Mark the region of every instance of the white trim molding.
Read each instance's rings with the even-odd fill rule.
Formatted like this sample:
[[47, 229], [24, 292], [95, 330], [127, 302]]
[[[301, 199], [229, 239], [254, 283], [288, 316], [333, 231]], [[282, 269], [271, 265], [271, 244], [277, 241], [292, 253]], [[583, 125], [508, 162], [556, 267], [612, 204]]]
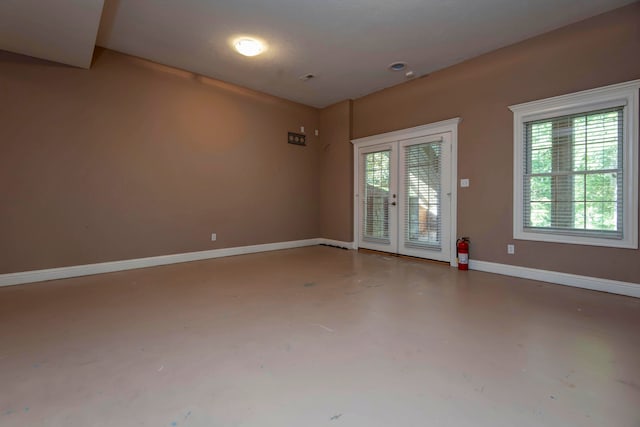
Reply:
[[460, 118], [455, 118], [409, 128], [375, 135], [351, 140], [352, 144], [362, 147], [391, 142], [434, 134], [449, 132], [453, 130], [457, 130], [457, 125], [463, 120]]
[[625, 282], [579, 275], [531, 268], [476, 260], [470, 260], [469, 268], [474, 270], [539, 281], [568, 286], [640, 298], [640, 283]]
[[[4, 274], [0, 274], [0, 287], [106, 273], [186, 262], [255, 253], [320, 245], [327, 245], [347, 249], [356, 249], [355, 242], [347, 242], [321, 238], [219, 249], [126, 260], [39, 270]], [[470, 269], [480, 271], [540, 281], [617, 294], [640, 298], [640, 284], [610, 280], [530, 268], [475, 260], [470, 260]]]
[[353, 162], [353, 193], [354, 197], [353, 222], [353, 230], [354, 234], [353, 249], [358, 249], [359, 234], [359, 225], [360, 221], [358, 200], [359, 194], [359, 156], [358, 151], [364, 147], [376, 146], [382, 144], [389, 144], [399, 141], [439, 134], [450, 133], [451, 155], [450, 175], [451, 179], [450, 208], [450, 233], [449, 262], [452, 267], [457, 267], [456, 251], [457, 229], [457, 202], [458, 180], [458, 125], [462, 122], [462, 118], [458, 117], [450, 119], [414, 127], [350, 140], [354, 147]]
[[[513, 207], [513, 239], [635, 249], [638, 249], [638, 210], [639, 166], [638, 161], [639, 141], [639, 124], [638, 113], [640, 109], [640, 79], [516, 105], [508, 107], [513, 113], [514, 168]], [[548, 229], [536, 231], [524, 227], [524, 166], [523, 161], [525, 153], [524, 132], [526, 122], [604, 109], [612, 107], [623, 107], [623, 162], [622, 166], [624, 183], [622, 226], [623, 235], [621, 240], [595, 234], [591, 235], [583, 233], [576, 234], [575, 230], [561, 231]]]
[[[315, 238], [311, 239], [227, 248], [142, 258], [92, 264], [37, 270], [4, 274], [0, 274], [0, 286], [6, 286], [84, 276], [164, 265], [223, 257], [246, 254], [295, 248], [318, 245], [325, 242], [348, 243]], [[340, 246], [335, 244], [331, 245]]]

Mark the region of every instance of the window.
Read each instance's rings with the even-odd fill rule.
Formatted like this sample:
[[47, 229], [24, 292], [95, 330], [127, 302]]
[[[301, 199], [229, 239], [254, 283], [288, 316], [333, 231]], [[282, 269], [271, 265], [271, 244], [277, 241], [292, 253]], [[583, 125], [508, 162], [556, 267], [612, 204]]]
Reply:
[[630, 248], [638, 248], [638, 95], [640, 80], [509, 107], [514, 113], [514, 238], [518, 239]]
[[390, 150], [384, 151], [372, 152], [364, 155], [364, 169], [365, 185], [363, 190], [365, 203], [364, 207], [363, 235], [365, 238], [376, 239], [389, 239], [389, 208], [388, 204], [389, 190]]

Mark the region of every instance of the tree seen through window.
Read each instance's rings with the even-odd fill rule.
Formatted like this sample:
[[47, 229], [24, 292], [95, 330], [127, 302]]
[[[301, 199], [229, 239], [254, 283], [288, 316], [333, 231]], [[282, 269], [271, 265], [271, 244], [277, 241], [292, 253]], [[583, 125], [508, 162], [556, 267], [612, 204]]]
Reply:
[[621, 219], [619, 213], [622, 187], [621, 164], [621, 150], [622, 108], [606, 110], [526, 123], [525, 128], [528, 151], [524, 187], [525, 195], [525, 226], [539, 228], [611, 231], [618, 231]]

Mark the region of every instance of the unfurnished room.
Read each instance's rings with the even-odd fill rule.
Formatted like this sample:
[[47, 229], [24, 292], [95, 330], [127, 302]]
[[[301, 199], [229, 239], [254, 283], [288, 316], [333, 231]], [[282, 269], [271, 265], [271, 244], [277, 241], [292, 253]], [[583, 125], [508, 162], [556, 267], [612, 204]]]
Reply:
[[639, 242], [640, 2], [627, 0], [360, 0], [338, 1], [280, 0], [9, 0], [0, 2], [0, 427], [100, 427], [105, 426], [244, 427], [480, 427], [640, 427], [640, 257]]

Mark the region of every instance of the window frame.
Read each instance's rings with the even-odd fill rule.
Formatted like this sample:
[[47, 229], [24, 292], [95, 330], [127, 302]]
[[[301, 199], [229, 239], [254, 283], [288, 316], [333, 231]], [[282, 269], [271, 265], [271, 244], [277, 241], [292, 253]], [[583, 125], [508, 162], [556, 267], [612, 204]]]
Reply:
[[[623, 248], [638, 249], [638, 126], [640, 79], [627, 82], [593, 89], [515, 105], [508, 106], [513, 113], [514, 145], [513, 238], [517, 240], [525, 240], [572, 244]], [[570, 231], [565, 232], [552, 229], [532, 231], [524, 228], [524, 158], [525, 152], [524, 127], [526, 122], [548, 119], [574, 114], [584, 113], [617, 106], [623, 106], [623, 180], [624, 186], [623, 199], [623, 235], [621, 239], [591, 236], [580, 236]]]

